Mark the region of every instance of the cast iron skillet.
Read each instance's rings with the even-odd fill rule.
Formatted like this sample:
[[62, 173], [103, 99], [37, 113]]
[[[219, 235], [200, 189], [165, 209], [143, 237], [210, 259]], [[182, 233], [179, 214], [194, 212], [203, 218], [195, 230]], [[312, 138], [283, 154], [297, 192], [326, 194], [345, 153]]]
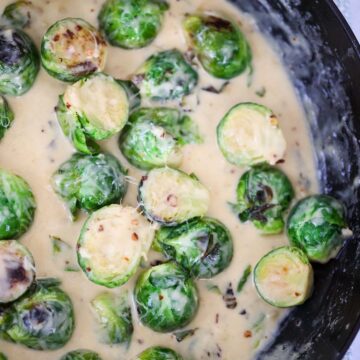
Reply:
[[303, 305], [293, 310], [280, 326], [279, 332], [272, 342], [256, 357], [260, 359], [272, 359], [285, 360], [300, 359], [323, 360], [341, 359], [350, 345], [360, 326], [360, 144], [360, 47], [348, 25], [331, 0], [229, 0], [242, 10], [254, 16], [260, 28], [274, 43], [282, 57], [305, 108], [313, 141], [319, 181], [322, 192], [334, 195], [346, 204], [348, 211], [348, 221], [353, 234], [337, 258], [325, 265], [315, 265], [315, 290], [312, 298]]

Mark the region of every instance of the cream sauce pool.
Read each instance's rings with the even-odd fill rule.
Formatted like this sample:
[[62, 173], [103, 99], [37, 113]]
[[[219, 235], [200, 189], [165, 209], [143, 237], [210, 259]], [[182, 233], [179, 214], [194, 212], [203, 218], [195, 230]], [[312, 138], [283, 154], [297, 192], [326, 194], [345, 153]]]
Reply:
[[[74, 246], [85, 216], [72, 223], [62, 201], [54, 193], [49, 182], [51, 175], [74, 151], [68, 140], [64, 137], [55, 117], [54, 109], [59, 94], [63, 93], [66, 85], [52, 78], [42, 68], [32, 89], [22, 97], [8, 98], [15, 113], [14, 124], [0, 143], [0, 166], [24, 177], [32, 187], [37, 203], [36, 217], [33, 226], [20, 240], [34, 255], [38, 277], [59, 277], [62, 281], [62, 288], [68, 292], [74, 304], [76, 319], [76, 328], [71, 340], [64, 348], [50, 352], [36, 351], [0, 340], [0, 348], [10, 359], [45, 360], [58, 359], [68, 351], [84, 348], [96, 351], [106, 360], [130, 359], [146, 348], [155, 345], [165, 345], [178, 351], [186, 359], [211, 359], [242, 360], [251, 359], [259, 348], [272, 336], [284, 311], [268, 305], [257, 296], [252, 281], [248, 281], [243, 290], [237, 297], [237, 308], [227, 309], [221, 295], [208, 290], [209, 285], [217, 285], [224, 292], [230, 282], [235, 287], [247, 265], [254, 265], [268, 250], [288, 243], [285, 235], [260, 236], [251, 224], [241, 224], [228, 205], [228, 201], [234, 201], [237, 182], [244, 169], [237, 168], [226, 162], [217, 146], [216, 137], [216, 126], [225, 113], [234, 105], [240, 102], [258, 102], [271, 108], [278, 117], [287, 142], [285, 163], [278, 165], [290, 178], [295, 188], [297, 199], [317, 190], [312, 149], [307, 130], [305, 115], [281, 61], [268, 42], [258, 31], [254, 20], [243, 14], [224, 0], [170, 0], [170, 9], [166, 15], [164, 25], [159, 35], [151, 45], [143, 49], [130, 51], [110, 47], [105, 71], [116, 78], [127, 79], [151, 53], [176, 47], [183, 51], [187, 49], [181, 26], [182, 15], [199, 10], [210, 10], [226, 14], [235, 19], [247, 37], [252, 49], [254, 72], [249, 86], [249, 76], [244, 74], [232, 80], [220, 95], [200, 90], [209, 86], [220, 87], [224, 81], [213, 79], [199, 67], [200, 83], [194, 94], [188, 97], [184, 106], [191, 111], [191, 116], [198, 125], [204, 138], [204, 144], [185, 146], [181, 169], [189, 173], [194, 172], [211, 193], [209, 215], [222, 221], [231, 231], [234, 242], [234, 257], [229, 268], [214, 278], [197, 282], [200, 294], [200, 306], [196, 317], [186, 328], [198, 328], [194, 335], [178, 343], [173, 335], [156, 333], [138, 323], [134, 307], [133, 313], [135, 329], [130, 347], [110, 346], [99, 342], [94, 318], [91, 312], [90, 301], [105, 289], [90, 282], [82, 272], [65, 272], [62, 263], [54, 260], [49, 235], [57, 236]], [[28, 32], [39, 47], [43, 35], [48, 27], [58, 20], [67, 17], [80, 17], [95, 25], [102, 0], [33, 0], [36, 10]], [[131, 181], [124, 204], [136, 206], [137, 185], [141, 172], [130, 166], [122, 156], [117, 146], [117, 136], [101, 144], [104, 150], [113, 153], [128, 168]], [[133, 289], [136, 274], [127, 284], [111, 291], [115, 293]], [[266, 94], [261, 98], [255, 93], [266, 88]], [[1, 11], [10, 1], [0, 0]], [[150, 258], [160, 259], [160, 255], [151, 254]]]

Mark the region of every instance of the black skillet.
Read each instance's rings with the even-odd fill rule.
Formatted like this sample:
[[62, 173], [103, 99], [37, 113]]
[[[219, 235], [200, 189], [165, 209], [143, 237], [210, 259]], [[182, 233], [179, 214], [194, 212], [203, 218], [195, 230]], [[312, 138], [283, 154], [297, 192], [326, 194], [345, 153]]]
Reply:
[[[315, 265], [315, 290], [312, 298], [303, 305], [291, 311], [288, 317], [282, 322], [278, 333], [266, 348], [257, 355], [257, 359], [293, 360], [298, 359], [325, 360], [342, 359], [360, 327], [360, 140], [360, 46], [345, 20], [331, 0], [229, 0], [242, 10], [249, 13], [256, 18], [260, 30], [272, 41], [281, 55], [306, 111], [310, 130], [312, 136], [320, 186], [323, 193], [331, 194], [344, 201], [348, 210], [348, 221], [353, 234], [337, 258], [325, 265]], [[354, 354], [354, 360], [360, 359], [360, 354]]]

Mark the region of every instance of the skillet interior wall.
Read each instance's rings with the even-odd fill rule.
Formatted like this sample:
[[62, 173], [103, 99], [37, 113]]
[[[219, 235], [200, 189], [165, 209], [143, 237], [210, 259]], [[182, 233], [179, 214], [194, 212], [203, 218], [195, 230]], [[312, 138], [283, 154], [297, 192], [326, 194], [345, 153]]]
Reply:
[[280, 325], [278, 334], [265, 350], [258, 354], [258, 359], [341, 359], [360, 326], [360, 176], [360, 100], [358, 96], [360, 85], [360, 48], [347, 24], [332, 1], [281, 0], [277, 1], [257, 0], [232, 0], [239, 8], [255, 17], [259, 27], [275, 44], [288, 70], [306, 111], [310, 129], [312, 135], [320, 185], [322, 191], [343, 200], [348, 210], [348, 221], [353, 234], [336, 260], [325, 265], [315, 266], [316, 279], [314, 296], [304, 305], [295, 309]]

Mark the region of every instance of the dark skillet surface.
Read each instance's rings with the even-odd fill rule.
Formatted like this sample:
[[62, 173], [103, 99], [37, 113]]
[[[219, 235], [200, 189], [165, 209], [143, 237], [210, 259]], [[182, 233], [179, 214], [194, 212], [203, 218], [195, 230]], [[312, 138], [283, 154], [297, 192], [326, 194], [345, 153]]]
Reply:
[[282, 57], [305, 108], [313, 140], [321, 192], [333, 195], [344, 202], [348, 210], [348, 221], [354, 235], [350, 238], [337, 258], [325, 265], [315, 264], [315, 289], [312, 298], [303, 305], [291, 311], [290, 315], [281, 323], [279, 332], [272, 342], [258, 355], [256, 359], [276, 359], [280, 360], [305, 359], [327, 360], [341, 359], [350, 345], [360, 326], [360, 140], [360, 47], [344, 19], [331, 0], [229, 0], [243, 10], [252, 14], [257, 20], [258, 26], [274, 43]]

